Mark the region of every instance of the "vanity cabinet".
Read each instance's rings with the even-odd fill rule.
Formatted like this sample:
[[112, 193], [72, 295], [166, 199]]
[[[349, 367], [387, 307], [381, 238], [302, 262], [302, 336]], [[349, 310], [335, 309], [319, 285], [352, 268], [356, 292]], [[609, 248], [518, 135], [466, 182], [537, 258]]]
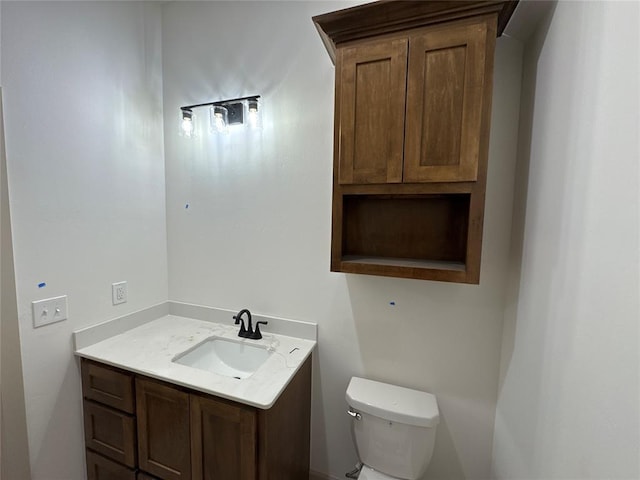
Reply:
[[87, 471], [89, 480], [174, 480], [178, 479], [289, 480], [308, 480], [309, 471], [311, 370], [311, 361], [309, 357], [271, 408], [266, 410], [256, 408], [121, 370], [85, 359], [81, 362], [83, 385]]
[[493, 61], [496, 36], [501, 34], [517, 2], [507, 1], [401, 1], [367, 4], [314, 17], [314, 21], [336, 67], [335, 86], [334, 156], [331, 271], [469, 283], [479, 283], [493, 77]]

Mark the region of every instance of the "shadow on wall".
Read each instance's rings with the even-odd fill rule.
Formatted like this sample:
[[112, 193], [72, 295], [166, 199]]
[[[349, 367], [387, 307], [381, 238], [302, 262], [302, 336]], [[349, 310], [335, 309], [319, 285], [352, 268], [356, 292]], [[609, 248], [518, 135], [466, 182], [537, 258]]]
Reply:
[[[540, 61], [557, 5], [554, 1], [532, 39], [526, 44], [520, 122], [517, 182], [512, 229], [510, 260], [510, 281], [506, 299], [499, 393], [499, 398], [504, 398], [504, 417], [499, 406], [495, 429], [502, 432], [494, 449], [517, 464], [527, 465], [527, 459], [536, 458], [544, 464], [555, 465], [562, 450], [553, 448], [564, 441], [556, 435], [549, 437], [547, 424], [554, 423], [555, 410], [549, 411], [546, 391], [555, 391], [560, 399], [566, 384], [562, 365], [551, 365], [551, 359], [561, 356], [571, 358], [576, 350], [575, 302], [566, 292], [580, 292], [585, 280], [584, 267], [581, 261], [580, 231], [585, 222], [585, 202], [589, 189], [588, 180], [580, 182], [581, 166], [589, 124], [597, 98], [587, 98], [583, 92], [598, 92], [596, 76], [575, 77], [575, 81], [541, 85], [537, 80]], [[581, 72], [587, 63], [594, 72], [602, 61], [599, 51], [587, 51], [579, 40], [599, 33], [587, 30], [584, 8], [576, 8], [571, 19], [574, 43], [553, 46], [560, 52], [544, 55], [548, 59], [543, 68], [564, 72]], [[516, 401], [519, 409], [527, 411], [530, 418], [546, 418], [546, 422], [526, 422], [514, 425]], [[546, 118], [550, 111], [560, 113], [552, 118]], [[525, 427], [533, 427], [524, 435], [520, 434]], [[559, 65], [558, 58], [571, 60]], [[528, 196], [537, 201], [527, 205]], [[537, 103], [541, 104], [540, 112], [534, 111]]]
[[[342, 328], [350, 332], [349, 363], [344, 364], [351, 374], [432, 393], [436, 396], [440, 412], [435, 448], [425, 479], [490, 479], [492, 449], [500, 360], [500, 356], [511, 229], [513, 182], [517, 150], [522, 48], [519, 41], [505, 38], [498, 42], [496, 50], [494, 97], [491, 125], [490, 162], [487, 182], [481, 280], [480, 285], [473, 285], [349, 274], [345, 275], [351, 314]], [[346, 367], [335, 365], [339, 376]], [[335, 394], [345, 397], [344, 390]]]
[[[60, 432], [67, 432], [71, 438], [83, 438], [84, 434], [82, 427], [82, 415], [78, 416], [78, 412], [82, 412], [82, 392], [80, 380], [80, 359], [73, 355], [73, 341], [70, 336], [66, 349], [69, 353], [68, 361], [64, 367], [64, 377], [58, 389], [55, 403], [47, 407], [57, 414], [49, 416], [49, 421], [44, 428], [42, 445], [51, 445], [51, 448], [44, 448], [34, 452], [32, 470], [33, 478], [46, 479], [50, 477], [53, 465], [60, 478], [79, 479], [85, 475], [86, 467], [84, 455], [82, 455], [82, 462], [77, 462], [77, 455], [70, 456], [69, 445], [65, 442], [60, 441]], [[74, 402], [69, 402], [68, 392], [77, 392], [72, 397]]]
[[0, 476], [4, 479], [26, 479], [31, 478], [30, 470], [23, 380], [15, 278], [8, 189], [4, 134], [4, 123], [2, 105], [2, 93], [0, 89], [0, 225], [1, 290], [0, 339], [1, 343], [0, 376], [3, 389], [0, 403], [2, 420], [1, 439], [1, 466]]
[[500, 382], [499, 386], [502, 387], [507, 372], [506, 368], [512, 356], [515, 338], [515, 328], [521, 279], [524, 245], [524, 239], [531, 153], [534, 107], [538, 59], [557, 4], [554, 2], [546, 15], [537, 29], [533, 40], [528, 40], [524, 57], [520, 115], [520, 123], [518, 137], [518, 147], [515, 180], [511, 240], [507, 288], [505, 300], [505, 320], [503, 328], [503, 338], [501, 360]]
[[311, 403], [312, 419], [311, 442], [311, 450], [313, 457], [313, 461], [320, 465], [329, 465], [327, 434], [325, 426], [326, 424], [325, 408], [322, 393], [323, 392], [320, 371], [319, 352], [320, 346], [316, 346], [316, 350], [313, 354], [312, 377], [312, 388]]
[[459, 383], [464, 382], [469, 359], [461, 355], [457, 345], [463, 344], [467, 346], [465, 327], [466, 310], [470, 307], [463, 301], [452, 301], [453, 297], [462, 300], [478, 286], [375, 277], [362, 275], [346, 275], [347, 283], [352, 306], [354, 323], [363, 369], [358, 375], [374, 380], [429, 392], [436, 395], [440, 412], [440, 422], [437, 428], [436, 440], [433, 455], [424, 479], [459, 478], [468, 478], [461, 460], [447, 414], [461, 418], [455, 403], [465, 402], [464, 398], [471, 396]]

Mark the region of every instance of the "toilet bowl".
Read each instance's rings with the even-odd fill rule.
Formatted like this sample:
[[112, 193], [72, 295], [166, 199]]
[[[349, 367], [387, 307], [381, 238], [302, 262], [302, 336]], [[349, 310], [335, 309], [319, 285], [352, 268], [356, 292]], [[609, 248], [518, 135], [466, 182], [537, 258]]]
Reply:
[[424, 392], [353, 376], [346, 391], [346, 399], [349, 406], [348, 412], [352, 418], [351, 430], [360, 461], [363, 465], [357, 480], [419, 480], [426, 470], [431, 458], [435, 441], [436, 427], [439, 421], [439, 413], [435, 397], [431, 394]]

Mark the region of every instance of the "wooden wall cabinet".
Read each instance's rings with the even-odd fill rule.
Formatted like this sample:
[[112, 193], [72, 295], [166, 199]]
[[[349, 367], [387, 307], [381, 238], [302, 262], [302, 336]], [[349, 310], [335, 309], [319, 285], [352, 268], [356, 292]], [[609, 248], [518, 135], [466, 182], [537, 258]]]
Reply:
[[370, 41], [338, 48], [336, 61], [337, 83], [336, 93], [339, 116], [339, 151], [338, 165], [340, 184], [356, 184], [477, 181], [484, 115], [491, 98], [491, 64], [490, 60], [495, 42], [496, 18], [486, 16], [416, 31], [402, 36]]
[[314, 21], [336, 66], [332, 247], [331, 271], [470, 283], [479, 283], [490, 117], [491, 109], [495, 39], [502, 32], [517, 2], [507, 1], [382, 1], [314, 17]]
[[[81, 364], [83, 383], [87, 468], [89, 480], [192, 480], [217, 479], [252, 480], [309, 480], [311, 361], [309, 357], [271, 409], [263, 410], [137, 375], [84, 359]], [[124, 402], [130, 413], [97, 401], [96, 397], [114, 404], [114, 399], [131, 398], [136, 402]], [[115, 404], [122, 405], [121, 400], [115, 400]]]

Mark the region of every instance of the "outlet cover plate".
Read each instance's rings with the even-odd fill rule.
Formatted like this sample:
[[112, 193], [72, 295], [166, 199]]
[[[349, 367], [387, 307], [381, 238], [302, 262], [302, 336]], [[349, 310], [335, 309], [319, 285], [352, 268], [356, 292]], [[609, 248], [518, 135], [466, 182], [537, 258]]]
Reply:
[[121, 282], [113, 283], [112, 286], [112, 301], [113, 305], [116, 305], [127, 302], [127, 284], [126, 280]]
[[38, 328], [50, 324], [65, 320], [68, 318], [67, 295], [60, 296], [32, 302], [33, 320], [33, 324], [34, 328]]

